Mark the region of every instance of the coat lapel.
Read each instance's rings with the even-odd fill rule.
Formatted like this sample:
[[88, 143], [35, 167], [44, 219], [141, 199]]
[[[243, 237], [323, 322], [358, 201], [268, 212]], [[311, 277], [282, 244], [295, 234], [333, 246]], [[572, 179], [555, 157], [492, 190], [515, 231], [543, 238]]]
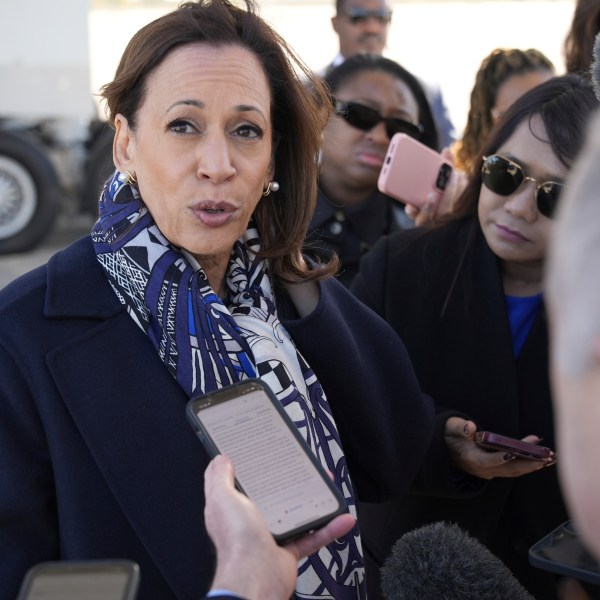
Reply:
[[[98, 466], [136, 533], [179, 597], [192, 596], [191, 590], [182, 588], [198, 568], [198, 560], [212, 562], [203, 523], [203, 474], [209, 459], [185, 417], [187, 396], [162, 364], [154, 347], [121, 306], [96, 262], [87, 261], [84, 269], [62, 263], [59, 256], [51, 268], [53, 281], [68, 281], [79, 274], [84, 294], [73, 298], [64, 288], [50, 287], [46, 303], [46, 314], [60, 318], [97, 318], [97, 325], [50, 352], [47, 357], [47, 363], [61, 395]], [[64, 270], [70, 271], [66, 280]]]

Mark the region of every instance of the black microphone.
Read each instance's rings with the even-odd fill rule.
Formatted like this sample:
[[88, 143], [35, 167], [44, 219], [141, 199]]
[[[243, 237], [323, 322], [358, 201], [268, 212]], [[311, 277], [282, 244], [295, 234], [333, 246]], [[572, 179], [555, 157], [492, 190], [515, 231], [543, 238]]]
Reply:
[[381, 587], [386, 600], [535, 600], [522, 586], [508, 568], [480, 542], [455, 524], [436, 522], [406, 533], [395, 543], [381, 570]]

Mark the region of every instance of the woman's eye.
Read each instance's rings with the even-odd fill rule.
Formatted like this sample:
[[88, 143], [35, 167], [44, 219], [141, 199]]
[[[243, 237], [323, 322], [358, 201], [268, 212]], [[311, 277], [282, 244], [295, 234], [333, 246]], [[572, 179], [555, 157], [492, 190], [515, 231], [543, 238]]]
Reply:
[[241, 137], [251, 139], [261, 139], [263, 136], [263, 131], [260, 127], [253, 125], [248, 124], [244, 124], [239, 127], [235, 130], [236, 134]]
[[180, 134], [191, 133], [195, 130], [193, 126], [186, 120], [179, 119], [171, 122], [168, 126], [169, 130]]

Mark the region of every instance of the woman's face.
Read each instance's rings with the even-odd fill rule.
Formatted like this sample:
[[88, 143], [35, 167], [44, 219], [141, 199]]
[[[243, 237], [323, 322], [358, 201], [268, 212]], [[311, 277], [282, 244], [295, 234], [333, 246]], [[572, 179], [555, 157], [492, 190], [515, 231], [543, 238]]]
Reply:
[[[543, 215], [538, 211], [536, 199], [536, 183], [526, 180], [517, 191], [507, 197], [494, 193], [482, 184], [479, 198], [478, 213], [481, 226], [489, 247], [503, 262], [505, 266], [542, 267], [553, 227], [553, 220]], [[549, 143], [542, 141], [548, 138], [543, 122], [537, 114], [531, 120], [527, 119], [520, 123], [512, 135], [495, 153], [512, 161], [521, 166], [526, 176], [534, 178], [539, 183], [550, 181], [562, 183], [568, 174], [568, 170], [555, 155]]]
[[[333, 115], [325, 130], [322, 148], [321, 176], [329, 188], [338, 185], [375, 190], [377, 181], [390, 140], [386, 132], [384, 123], [380, 122], [368, 131], [363, 131], [348, 124], [341, 116]], [[415, 123], [419, 123], [419, 111], [417, 102], [410, 89], [404, 82], [387, 73], [379, 71], [362, 71], [353, 76], [338, 89], [335, 95], [337, 100], [359, 103], [375, 109], [384, 117], [396, 117]]]
[[191, 44], [172, 51], [148, 77], [144, 99], [138, 111], [136, 130], [132, 131], [123, 115], [116, 116], [115, 156], [119, 169], [135, 173], [142, 198], [162, 233], [174, 244], [197, 256], [201, 264], [216, 262], [223, 268], [227, 265], [233, 244], [245, 232], [249, 220], [271, 176], [272, 138], [270, 87], [260, 62], [250, 51], [236, 46], [214, 48], [205, 44]]

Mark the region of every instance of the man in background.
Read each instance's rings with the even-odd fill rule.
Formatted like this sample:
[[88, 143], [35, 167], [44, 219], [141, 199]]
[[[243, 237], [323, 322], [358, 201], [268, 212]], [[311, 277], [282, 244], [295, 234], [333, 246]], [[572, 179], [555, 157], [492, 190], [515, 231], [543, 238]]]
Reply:
[[[335, 0], [336, 13], [331, 20], [332, 26], [339, 39], [339, 51], [335, 58], [319, 73], [324, 76], [332, 69], [340, 64], [348, 57], [360, 53], [367, 53], [382, 54], [386, 46], [392, 15], [392, 9], [387, 0]], [[439, 88], [421, 80], [429, 101], [439, 135], [440, 149], [447, 147], [456, 139], [456, 133]]]

